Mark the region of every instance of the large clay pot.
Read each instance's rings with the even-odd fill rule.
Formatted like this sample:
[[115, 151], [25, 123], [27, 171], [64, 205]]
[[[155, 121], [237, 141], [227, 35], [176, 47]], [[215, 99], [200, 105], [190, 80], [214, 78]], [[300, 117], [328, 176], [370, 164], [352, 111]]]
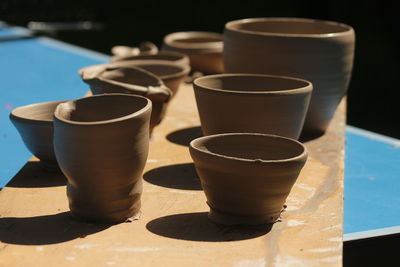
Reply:
[[57, 105], [65, 101], [53, 101], [47, 102], [33, 104], [16, 108], [10, 114], [10, 119], [11, 121], [18, 131], [25, 145], [33, 155], [38, 158], [46, 169], [58, 169], [57, 163], [53, 147], [53, 115]]
[[155, 75], [162, 80], [165, 85], [173, 92], [172, 97], [176, 94], [180, 86], [189, 73], [191, 68], [187, 65], [179, 65], [174, 63], [170, 61], [162, 60], [128, 60], [126, 61], [121, 61], [110, 63], [108, 64], [112, 66], [123, 67], [137, 67], [145, 70]]
[[67, 178], [67, 194], [71, 212], [77, 219], [99, 222], [116, 223], [124, 221], [138, 214], [140, 210], [140, 199], [142, 191], [142, 173], [147, 159], [149, 143], [149, 125], [151, 110], [151, 101], [145, 97], [120, 94], [105, 94], [78, 99], [60, 104], [54, 112], [54, 144], [55, 152], [60, 168]]
[[275, 222], [279, 217], [286, 199], [299, 174], [307, 159], [307, 149], [299, 142], [292, 139], [272, 135], [256, 134], [232, 133], [207, 136], [193, 140], [190, 144], [190, 153], [192, 157], [210, 208], [209, 218], [216, 223], [229, 225], [238, 224], [259, 224]]
[[297, 139], [301, 133], [312, 90], [312, 86], [310, 82], [304, 80], [279, 76], [274, 76], [258, 74], [220, 74], [214, 75], [204, 76], [195, 80], [193, 85], [203, 133], [205, 135], [233, 132], [247, 132], [273, 134], [289, 137]]
[[111, 62], [125, 61], [138, 60], [163, 60], [171, 62], [180, 65], [185, 68], [190, 65], [190, 61], [188, 56], [182, 53], [171, 51], [160, 51], [155, 54], [141, 54], [137, 55], [121, 56], [115, 56], [111, 58]]
[[223, 73], [223, 67], [222, 53], [223, 47], [222, 34], [211, 32], [195, 32], [177, 32], [166, 35], [163, 40], [163, 50], [180, 52], [189, 55], [192, 70], [198, 71], [206, 74]]
[[335, 22], [308, 19], [292, 18], [253, 18], [228, 22], [225, 26], [224, 37], [224, 49], [223, 58], [226, 72], [235, 73], [259, 73], [291, 76], [305, 79], [311, 81], [314, 87], [309, 109], [304, 126], [304, 135], [322, 134], [326, 130], [342, 97], [346, 94], [352, 71], [355, 42], [355, 33], [351, 26]]
[[107, 64], [100, 64], [86, 67], [79, 70], [79, 72], [84, 82], [90, 85], [90, 89], [94, 95], [108, 93], [119, 93], [139, 95], [145, 96], [151, 100], [153, 105], [150, 123], [150, 132], [152, 132], [153, 128], [161, 122], [165, 114], [168, 103], [173, 94], [157, 76], [143, 69], [131, 66], [129, 67], [120, 67]]

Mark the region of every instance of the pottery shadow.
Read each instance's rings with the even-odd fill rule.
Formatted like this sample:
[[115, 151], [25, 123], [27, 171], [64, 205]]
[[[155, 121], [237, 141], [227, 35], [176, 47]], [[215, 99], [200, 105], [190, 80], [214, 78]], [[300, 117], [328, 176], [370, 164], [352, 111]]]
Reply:
[[299, 136], [299, 141], [303, 143], [311, 141], [320, 138], [318, 137], [322, 137], [324, 134], [324, 132], [316, 132], [312, 133], [301, 133], [300, 138]]
[[70, 216], [69, 212], [63, 212], [58, 214], [30, 217], [6, 217], [0, 218], [0, 241], [4, 243], [23, 245], [42, 245], [59, 243], [64, 242], [78, 238], [84, 238], [88, 235], [96, 233], [109, 228], [112, 224], [93, 224], [75, 221]]
[[20, 170], [10, 181], [5, 187], [28, 188], [53, 187], [54, 186], [62, 186], [66, 185], [67, 179], [59, 169], [53, 170], [45, 169], [41, 162], [33, 161], [28, 161]]
[[173, 143], [184, 146], [189, 146], [190, 142], [195, 139], [203, 136], [203, 134], [200, 126], [195, 126], [197, 127], [193, 127], [181, 129], [170, 133], [166, 136], [167, 140]]
[[201, 183], [197, 174], [193, 163], [187, 163], [183, 164], [177, 164], [159, 167], [151, 170], [143, 174], [143, 179], [149, 183], [169, 188], [188, 190], [202, 190]]
[[266, 234], [271, 231], [273, 224], [250, 226], [243, 225], [235, 226], [226, 226], [218, 225], [210, 221], [207, 216], [208, 212], [199, 212], [195, 213], [188, 213], [171, 215], [155, 219], [146, 224], [146, 228], [153, 233], [165, 237], [184, 240], [206, 242], [224, 242], [244, 240], [258, 237]]

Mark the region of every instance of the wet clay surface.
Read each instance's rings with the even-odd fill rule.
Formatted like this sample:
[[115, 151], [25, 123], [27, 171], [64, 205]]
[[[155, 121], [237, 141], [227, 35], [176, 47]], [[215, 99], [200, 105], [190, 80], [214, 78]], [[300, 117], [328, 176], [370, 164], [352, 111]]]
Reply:
[[129, 218], [138, 216], [140, 209], [140, 199], [142, 192], [142, 172], [147, 159], [149, 140], [149, 127], [151, 108], [151, 101], [143, 97], [119, 94], [108, 94], [88, 97], [66, 102], [56, 108], [54, 120], [54, 141], [55, 153], [61, 169], [68, 180], [67, 187], [67, 194], [72, 215], [80, 220], [97, 222], [112, 223], [123, 222]]
[[[207, 219], [208, 208], [204, 193], [190, 180], [195, 178], [190, 167], [192, 163], [187, 146], [171, 142], [167, 138], [184, 141], [180, 136], [188, 129], [200, 126], [196, 108], [193, 91], [189, 85], [184, 85], [172, 101], [163, 122], [154, 130], [144, 174], [141, 215], [139, 220], [129, 223], [123, 223], [99, 229], [96, 225], [84, 224], [70, 220], [64, 215], [52, 216], [69, 211], [65, 185], [32, 187], [23, 187], [24, 180], [18, 177], [19, 187], [4, 187], [0, 192], [0, 246], [1, 250], [0, 263], [6, 266], [78, 266], [82, 265], [99, 266], [132, 266], [136, 265], [147, 266], [165, 265], [182, 266], [194, 265], [203, 266], [217, 265], [222, 266], [311, 266], [342, 266], [343, 179], [344, 105], [339, 109], [326, 135], [306, 143], [309, 153], [309, 158], [287, 199], [287, 208], [282, 214], [281, 221], [273, 224], [272, 229], [264, 228], [222, 227], [216, 225]], [[29, 238], [22, 238], [21, 230], [30, 231], [32, 222], [41, 224], [43, 216], [50, 218], [45, 225], [47, 233], [54, 233], [52, 237], [45, 234], [30, 234]], [[30, 168], [24, 168], [21, 172], [24, 178], [30, 174]], [[172, 167], [184, 163], [183, 167]]]

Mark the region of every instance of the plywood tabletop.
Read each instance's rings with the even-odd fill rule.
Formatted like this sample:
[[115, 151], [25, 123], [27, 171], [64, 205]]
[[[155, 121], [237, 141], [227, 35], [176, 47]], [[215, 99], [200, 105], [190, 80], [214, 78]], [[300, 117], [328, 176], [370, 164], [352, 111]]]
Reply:
[[65, 182], [63, 174], [43, 171], [36, 159], [32, 158], [0, 193], [0, 266], [202, 266], [340, 266], [342, 262], [343, 190], [345, 105], [341, 104], [327, 133], [322, 137], [306, 142], [309, 152], [309, 158], [287, 201], [287, 207], [280, 221], [271, 226], [246, 227], [224, 227], [215, 225], [207, 219], [208, 207], [188, 151], [188, 142], [201, 134], [192, 86], [184, 84], [170, 104], [166, 118], [154, 131], [150, 145], [150, 151], [144, 174], [144, 191], [142, 197], [142, 213], [139, 220], [115, 225], [102, 225], [77, 222], [69, 218]]

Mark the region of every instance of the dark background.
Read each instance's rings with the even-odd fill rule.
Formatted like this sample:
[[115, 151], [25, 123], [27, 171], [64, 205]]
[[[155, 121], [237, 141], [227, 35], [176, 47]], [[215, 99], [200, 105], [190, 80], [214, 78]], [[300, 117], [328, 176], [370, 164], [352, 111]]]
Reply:
[[301, 17], [339, 21], [353, 26], [356, 32], [356, 51], [353, 75], [348, 95], [348, 124], [390, 136], [400, 138], [399, 109], [400, 102], [397, 98], [399, 69], [400, 57], [400, 38], [396, 38], [400, 33], [399, 21], [400, 1], [377, 0], [357, 1], [344, 0], [306, 1], [290, 1], [286, 0], [276, 1], [260, 0], [230, 1], [144, 1], [102, 1], [84, 0], [78, 1], [44, 0], [0, 0], [0, 19], [9, 23], [26, 27], [30, 21], [61, 22], [91, 21], [100, 23], [101, 29], [87, 31], [75, 30], [47, 33], [58, 39], [84, 47], [109, 54], [112, 46], [117, 44], [135, 46], [146, 39], [160, 45], [164, 35], [175, 31], [194, 30], [222, 32], [225, 23], [230, 20], [254, 17]]

